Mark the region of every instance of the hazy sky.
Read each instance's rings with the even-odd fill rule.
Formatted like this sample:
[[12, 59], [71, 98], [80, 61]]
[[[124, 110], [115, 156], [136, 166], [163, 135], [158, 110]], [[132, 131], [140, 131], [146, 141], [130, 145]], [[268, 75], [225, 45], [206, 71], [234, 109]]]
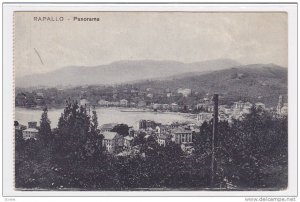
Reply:
[[[15, 16], [14, 41], [14, 56], [15, 72], [17, 77], [29, 74], [40, 73], [54, 70], [66, 66], [94, 66], [109, 63], [120, 60], [141, 60], [145, 59], [162, 60], [175, 60], [187, 63], [212, 59], [227, 58], [235, 60], [243, 64], [258, 63], [273, 63], [287, 67], [287, 13], [203, 13], [195, 12], [191, 13], [185, 12], [70, 12], [16, 12]], [[73, 17], [100, 17], [100, 22], [83, 22], [73, 21]], [[34, 17], [64, 17], [64, 21], [34, 21]]]

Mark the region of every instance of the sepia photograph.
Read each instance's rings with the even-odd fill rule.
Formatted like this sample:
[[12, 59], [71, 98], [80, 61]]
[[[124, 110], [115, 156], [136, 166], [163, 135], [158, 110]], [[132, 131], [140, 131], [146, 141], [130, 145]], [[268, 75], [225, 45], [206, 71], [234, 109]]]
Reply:
[[125, 11], [93, 11], [88, 12], [70, 11], [14, 11], [13, 16], [14, 125], [14, 189], [18, 191], [223, 191], [278, 191], [287, 190], [289, 181], [288, 142], [288, 73], [289, 69], [288, 54], [288, 14], [284, 12], [209, 12], [153, 11], [149, 12]]

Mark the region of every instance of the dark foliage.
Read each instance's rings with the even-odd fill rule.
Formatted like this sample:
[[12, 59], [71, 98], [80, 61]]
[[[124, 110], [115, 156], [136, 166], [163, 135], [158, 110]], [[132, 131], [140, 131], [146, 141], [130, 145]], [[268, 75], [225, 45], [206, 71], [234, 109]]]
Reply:
[[[22, 140], [20, 132], [16, 130], [16, 160], [15, 164], [16, 188], [23, 188], [69, 189], [74, 188], [86, 190], [120, 190], [145, 188], [150, 189], [202, 189], [210, 186], [211, 142], [212, 122], [205, 122], [201, 127], [200, 134], [194, 134], [194, 140], [195, 154], [187, 156], [183, 153], [179, 145], [171, 143], [164, 147], [159, 146], [153, 137], [146, 138], [144, 133], [138, 134], [134, 139], [134, 146], [140, 147], [140, 154], [129, 156], [113, 156], [102, 153], [102, 137], [97, 129], [98, 121], [95, 111], [90, 115], [89, 110], [85, 107], [80, 106], [75, 102], [68, 101], [59, 121], [59, 125], [48, 138], [41, 138], [37, 140]], [[219, 126], [216, 147], [216, 170], [214, 187], [221, 187], [226, 188], [229, 183], [240, 189], [255, 188], [274, 188], [281, 189], [287, 187], [287, 159], [288, 154], [287, 135], [287, 118], [275, 118], [263, 111], [253, 108], [251, 113], [245, 116], [242, 121], [235, 121], [231, 126], [226, 122], [219, 122]], [[41, 120], [45, 126], [41, 127], [40, 134], [49, 134], [46, 109]]]
[[112, 130], [113, 132], [117, 132], [119, 134], [123, 136], [128, 136], [129, 134], [129, 128], [127, 124], [119, 124], [115, 126]]

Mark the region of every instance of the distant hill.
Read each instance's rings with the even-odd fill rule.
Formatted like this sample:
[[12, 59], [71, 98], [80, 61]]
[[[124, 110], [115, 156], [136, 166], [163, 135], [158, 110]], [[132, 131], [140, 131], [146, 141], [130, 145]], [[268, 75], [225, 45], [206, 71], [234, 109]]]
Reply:
[[287, 95], [287, 69], [273, 64], [252, 64], [250, 65], [239, 66], [232, 68], [215, 71], [203, 74], [197, 75], [197, 73], [187, 73], [183, 75], [178, 75], [164, 81], [149, 81], [138, 83], [141, 88], [145, 87], [178, 89], [179, 88], [189, 88], [196, 92], [203, 94], [210, 93], [208, 94], [218, 93], [222, 95], [226, 102], [241, 100], [256, 102], [264, 102], [268, 107], [277, 105], [279, 94]]
[[24, 77], [16, 78], [16, 87], [22, 87], [47, 86], [47, 87], [62, 86], [98, 85], [104, 84], [107, 85], [132, 82], [135, 82], [147, 79], [156, 79], [165, 78], [192, 72], [199, 74], [210, 71], [220, 70], [240, 65], [240, 64], [235, 61], [228, 59], [217, 59], [219, 60], [214, 60], [192, 63], [185, 63], [174, 61], [160, 61], [150, 60], [128, 61], [123, 61], [115, 62], [110, 64], [91, 67], [72, 66], [59, 69], [49, 73], [29, 75]]

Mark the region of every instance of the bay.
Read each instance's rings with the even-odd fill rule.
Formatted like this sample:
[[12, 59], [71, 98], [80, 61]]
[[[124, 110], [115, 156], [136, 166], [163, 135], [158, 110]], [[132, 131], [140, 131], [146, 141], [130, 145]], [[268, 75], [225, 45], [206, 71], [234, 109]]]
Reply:
[[[145, 119], [146, 120], [152, 120], [164, 124], [170, 124], [173, 122], [187, 122], [194, 123], [196, 122], [195, 117], [189, 114], [180, 113], [172, 112], [166, 112], [140, 111], [130, 110], [122, 108], [96, 108], [97, 115], [98, 117], [98, 121], [99, 125], [110, 123], [117, 123], [122, 124], [120, 123], [126, 124], [133, 127], [137, 130], [139, 120]], [[28, 121], [35, 121], [39, 123], [42, 114], [42, 110], [34, 109], [30, 109], [15, 107], [15, 120], [22, 124], [27, 126]], [[60, 116], [64, 109], [49, 109], [48, 116], [51, 122], [51, 128], [57, 127], [58, 121]]]

